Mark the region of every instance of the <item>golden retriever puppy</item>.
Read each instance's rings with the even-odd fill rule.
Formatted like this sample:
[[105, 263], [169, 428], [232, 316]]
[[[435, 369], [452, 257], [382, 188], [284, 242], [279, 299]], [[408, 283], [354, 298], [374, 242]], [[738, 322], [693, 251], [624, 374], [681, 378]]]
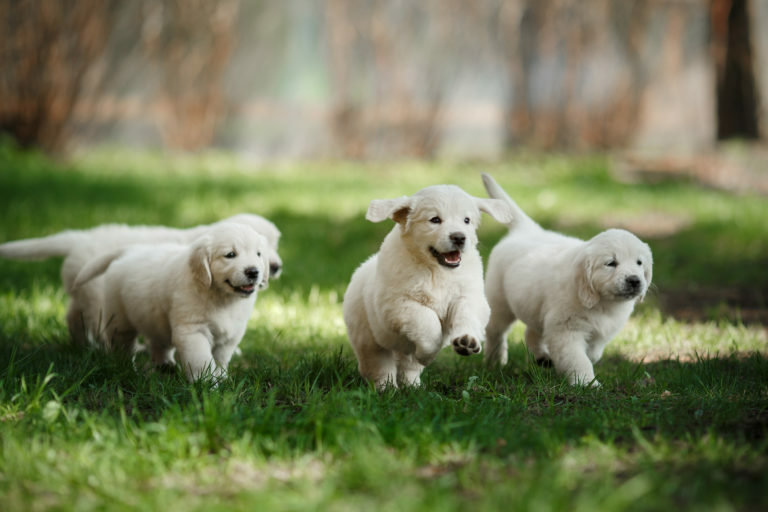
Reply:
[[456, 352], [463, 355], [479, 352], [489, 314], [489, 308], [483, 294], [482, 263], [476, 248], [476, 233], [482, 210], [501, 222], [511, 221], [511, 209], [505, 201], [472, 197], [457, 186], [437, 185], [423, 189], [412, 196], [371, 202], [366, 217], [369, 221], [379, 222], [389, 218], [397, 223], [384, 240], [379, 251], [360, 266], [353, 274], [344, 298], [343, 313], [350, 341], [356, 355], [361, 375], [374, 382], [378, 390], [386, 386], [419, 385], [421, 372], [445, 346], [452, 345]]
[[175, 243], [186, 244], [198, 238], [208, 230], [222, 223], [232, 222], [247, 225], [267, 239], [269, 246], [266, 251], [270, 264], [270, 279], [278, 278], [282, 271], [282, 261], [277, 251], [281, 233], [274, 224], [265, 218], [254, 214], [238, 214], [216, 223], [185, 229], [178, 229], [162, 226], [134, 226], [119, 224], [107, 224], [84, 230], [69, 230], [44, 237], [7, 242], [0, 245], [0, 256], [11, 259], [34, 260], [60, 256], [65, 257], [61, 271], [62, 280], [66, 291], [72, 297], [67, 314], [67, 322], [71, 336], [78, 341], [91, 340], [102, 328], [104, 319], [93, 314], [100, 311], [99, 305], [104, 301], [101, 292], [103, 288], [99, 278], [75, 289], [74, 282], [84, 265], [97, 256], [111, 253], [136, 244]]
[[108, 348], [133, 352], [137, 335], [143, 334], [152, 360], [155, 364], [173, 364], [174, 354], [190, 380], [196, 380], [207, 370], [217, 377], [224, 375], [232, 354], [243, 336], [259, 289], [266, 288], [269, 275], [269, 245], [266, 239], [248, 226], [236, 223], [219, 223], [190, 244], [135, 245], [98, 256], [84, 265], [73, 284], [74, 289], [84, 286], [100, 275], [103, 303], [99, 306], [104, 323], [99, 333], [99, 340]]
[[486, 278], [486, 295], [491, 308], [491, 315], [486, 330], [486, 362], [504, 365], [508, 362], [506, 334], [513, 321], [519, 320], [526, 324], [525, 340], [527, 347], [540, 364], [554, 364], [556, 371], [567, 376], [570, 384], [599, 385], [592, 367], [601, 357], [606, 345], [626, 323], [636, 303], [644, 297], [651, 282], [652, 272], [652, 256], [649, 246], [627, 230], [609, 229], [586, 241], [543, 229], [522, 211], [490, 176], [483, 174], [483, 182], [490, 197], [505, 201], [513, 210], [514, 221], [509, 224], [509, 234], [493, 248], [489, 259]]

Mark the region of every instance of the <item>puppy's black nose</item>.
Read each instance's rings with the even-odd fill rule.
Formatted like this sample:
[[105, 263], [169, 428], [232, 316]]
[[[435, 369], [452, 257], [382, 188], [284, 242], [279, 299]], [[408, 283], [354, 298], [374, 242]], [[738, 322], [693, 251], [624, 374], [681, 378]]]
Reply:
[[626, 284], [632, 288], [634, 290], [638, 289], [640, 287], [641, 283], [640, 278], [637, 276], [631, 275], [633, 276], [628, 276], [625, 280]]
[[250, 279], [254, 280], [258, 278], [259, 274], [259, 270], [257, 268], [253, 267], [249, 267], [244, 270], [245, 275]]
[[282, 267], [280, 264], [275, 263], [271, 263], [270, 266], [270, 276], [274, 277], [278, 275], [281, 271]]
[[459, 232], [454, 232], [449, 235], [450, 240], [454, 243], [456, 247], [460, 248], [461, 246], [462, 248], [465, 243], [466, 239], [466, 237], [463, 233]]

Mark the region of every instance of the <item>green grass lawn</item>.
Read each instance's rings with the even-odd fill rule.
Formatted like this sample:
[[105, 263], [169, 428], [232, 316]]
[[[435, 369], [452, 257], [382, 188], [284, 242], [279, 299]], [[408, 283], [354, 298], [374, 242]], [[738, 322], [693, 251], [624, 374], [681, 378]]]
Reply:
[[[173, 156], [113, 151], [89, 153], [62, 164], [0, 144], [0, 242], [110, 222], [153, 223], [186, 227], [245, 211], [267, 215], [282, 231], [283, 277], [260, 293], [238, 356], [230, 366], [230, 376], [216, 389], [207, 382], [189, 384], [178, 374], [136, 372], [128, 360], [72, 344], [64, 322], [67, 299], [58, 279], [60, 261], [26, 262], [0, 261], [0, 511], [69, 510], [396, 510], [765, 510], [768, 506], [768, 371], [765, 303], [768, 293], [768, 199], [755, 196], [735, 196], [686, 182], [628, 185], [613, 180], [608, 158], [517, 155], [499, 163], [305, 163], [256, 165], [225, 154]], [[652, 245], [655, 287], [595, 368], [602, 389], [571, 389], [554, 372], [530, 364], [518, 324], [511, 333], [510, 364], [504, 369], [485, 369], [479, 356], [462, 358], [447, 350], [424, 372], [422, 388], [377, 393], [359, 377], [341, 317], [341, 299], [352, 270], [376, 249], [392, 223], [370, 224], [363, 217], [369, 201], [412, 193], [432, 183], [456, 183], [475, 195], [483, 195], [480, 172], [490, 172], [527, 211], [546, 226], [586, 238], [609, 226], [628, 226]], [[487, 216], [479, 234], [484, 258], [505, 231]]]

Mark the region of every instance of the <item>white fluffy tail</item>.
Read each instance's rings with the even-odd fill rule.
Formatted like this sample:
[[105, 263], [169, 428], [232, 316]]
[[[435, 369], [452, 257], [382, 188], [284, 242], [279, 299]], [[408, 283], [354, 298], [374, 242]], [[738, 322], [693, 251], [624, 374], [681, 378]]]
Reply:
[[84, 233], [77, 231], [65, 231], [45, 237], [26, 239], [8, 242], [0, 244], [0, 256], [8, 259], [23, 260], [37, 260], [60, 256], [66, 256], [75, 248], [87, 243], [88, 237]]
[[482, 178], [484, 186], [490, 198], [505, 200], [509, 204], [513, 211], [513, 220], [506, 224], [510, 230], [520, 228], [535, 228], [540, 229], [540, 226], [524, 212], [490, 175], [482, 172]]
[[125, 251], [124, 247], [123, 249], [114, 250], [95, 257], [88, 261], [82, 268], [78, 274], [74, 282], [73, 289], [77, 289], [93, 279], [104, 273], [115, 259], [119, 258]]

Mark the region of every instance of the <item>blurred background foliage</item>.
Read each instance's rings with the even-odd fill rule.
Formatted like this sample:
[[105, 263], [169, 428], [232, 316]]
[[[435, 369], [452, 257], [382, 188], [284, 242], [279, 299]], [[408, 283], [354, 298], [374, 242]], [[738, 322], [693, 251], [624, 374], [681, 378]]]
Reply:
[[[429, 0], [421, 1], [287, 0], [283, 2], [227, 0], [0, 0], [0, 131], [11, 134], [22, 146], [39, 146], [53, 153], [103, 142], [191, 151], [212, 147], [239, 150], [260, 158], [319, 157], [371, 158], [457, 156], [499, 157], [512, 148], [599, 150], [628, 149], [656, 155], [672, 151], [687, 157], [712, 148], [722, 139], [766, 140], [768, 129], [768, 83], [768, 3], [762, 0]], [[700, 169], [702, 163], [688, 160], [662, 166]]]

